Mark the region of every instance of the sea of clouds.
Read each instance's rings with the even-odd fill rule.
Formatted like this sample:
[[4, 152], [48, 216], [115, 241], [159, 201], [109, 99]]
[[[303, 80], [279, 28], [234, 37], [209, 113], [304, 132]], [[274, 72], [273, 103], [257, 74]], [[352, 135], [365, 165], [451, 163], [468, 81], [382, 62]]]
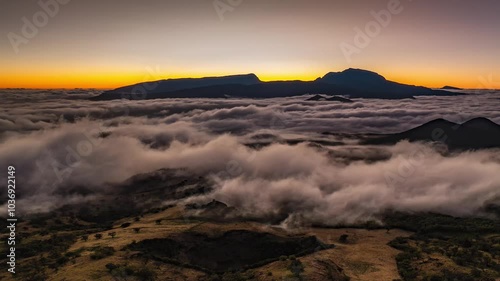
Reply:
[[[265, 217], [284, 214], [301, 217], [312, 222], [331, 224], [372, 220], [387, 210], [437, 212], [459, 216], [478, 215], [486, 205], [500, 203], [500, 151], [495, 149], [446, 154], [428, 144], [401, 142], [393, 146], [364, 146], [357, 143], [358, 135], [365, 134], [400, 132], [441, 117], [459, 124], [476, 117], [485, 117], [500, 124], [500, 95], [493, 92], [478, 92], [472, 95], [451, 97], [419, 97], [415, 99], [395, 100], [355, 99], [353, 103], [320, 102], [306, 101], [307, 96], [261, 100], [245, 99], [189, 99], [88, 101], [99, 92], [88, 90], [61, 91], [1, 90], [0, 95], [2, 101], [0, 115], [0, 167], [16, 166], [18, 208], [25, 213], [46, 212], [69, 203], [93, 199], [106, 192], [108, 184], [122, 182], [134, 175], [164, 168], [185, 168], [195, 174], [210, 177], [215, 183], [214, 191], [205, 197], [219, 200], [238, 209], [241, 214], [250, 217]], [[83, 187], [92, 193], [65, 192]], [[6, 183], [6, 171], [0, 178]], [[252, 145], [263, 142], [267, 145]]]

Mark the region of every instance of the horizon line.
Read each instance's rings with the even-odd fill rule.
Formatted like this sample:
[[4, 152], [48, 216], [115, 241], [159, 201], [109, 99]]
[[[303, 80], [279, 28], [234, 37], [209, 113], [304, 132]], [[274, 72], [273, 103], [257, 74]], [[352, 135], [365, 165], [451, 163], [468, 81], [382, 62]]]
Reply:
[[[313, 82], [326, 76], [331, 73], [341, 73], [350, 70], [359, 70], [373, 73], [381, 76], [388, 81], [417, 86], [420, 86], [432, 89], [441, 89], [445, 87], [454, 87], [463, 90], [500, 90], [492, 88], [485, 87], [484, 83], [477, 83], [476, 87], [471, 87], [470, 82], [468, 86], [462, 85], [461, 87], [459, 83], [438, 82], [426, 83], [420, 79], [413, 79], [410, 77], [394, 77], [394, 75], [385, 76], [379, 72], [370, 70], [363, 68], [350, 67], [343, 70], [337, 71], [327, 71], [322, 74], [312, 75], [296, 74], [286, 75], [288, 74], [264, 74], [260, 76], [254, 71], [235, 73], [224, 72], [220, 73], [213, 73], [183, 74], [172, 75], [168, 77], [148, 77], [153, 79], [134, 77], [138, 75], [127, 76], [122, 76], [122, 79], [113, 75], [108, 79], [104, 76], [100, 76], [98, 80], [89, 82], [79, 79], [82, 84], [71, 85], [73, 81], [79, 83], [73, 79], [58, 80], [62, 83], [53, 83], [56, 84], [65, 84], [70, 86], [52, 86], [48, 83], [51, 86], [36, 86], [42, 84], [34, 82], [35, 86], [27, 86], [10, 85], [0, 86], [0, 89], [28, 89], [32, 90], [41, 89], [45, 90], [50, 89], [58, 89], [62, 90], [77, 89], [85, 89], [110, 90], [137, 84], [169, 80], [190, 79], [218, 78], [236, 76], [247, 76], [254, 75], [261, 83], [272, 82], [288, 82], [292, 81], [309, 82]], [[86, 75], [82, 75], [81, 78], [91, 78]], [[26, 79], [25, 81], [36, 80], [37, 79]], [[91, 86], [93, 82], [97, 86]], [[449, 80], [445, 78], [442, 81]]]

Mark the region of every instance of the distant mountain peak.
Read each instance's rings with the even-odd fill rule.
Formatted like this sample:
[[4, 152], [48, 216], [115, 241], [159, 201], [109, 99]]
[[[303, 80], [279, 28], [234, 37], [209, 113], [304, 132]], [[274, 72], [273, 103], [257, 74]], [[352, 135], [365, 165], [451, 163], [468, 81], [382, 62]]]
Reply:
[[445, 90], [464, 90], [462, 89], [457, 87], [449, 86], [445, 86], [440, 89]]
[[199, 78], [175, 78], [144, 83], [141, 83], [118, 88], [107, 92], [113, 94], [132, 94], [137, 88], [147, 90], [147, 94], [163, 93], [207, 87], [225, 85], [253, 85], [261, 83], [261, 81], [256, 74], [252, 73], [247, 74], [243, 74], [223, 76], [215, 76]]
[[245, 78], [250, 79], [254, 79], [254, 81], [258, 81], [259, 82], [261, 81], [259, 77], [254, 73], [248, 73], [244, 74], [236, 74], [230, 75], [210, 76], [206, 76], [198, 78], [188, 78], [190, 77], [182, 78], [172, 78], [160, 80], [158, 81], [172, 81], [188, 79], [198, 80], [215, 79], [234, 79], [238, 78], [241, 79]]
[[254, 73], [249, 73], [245, 74], [241, 74], [224, 76], [208, 77], [204, 77], [207, 78], [233, 78], [248, 79], [253, 82], [261, 82], [260, 78]]
[[452, 122], [442, 118], [438, 118], [428, 122], [422, 125], [423, 128], [423, 126], [436, 125], [445, 125], [454, 126], [459, 125], [459, 124]]
[[385, 136], [368, 141], [367, 143], [378, 144], [393, 144], [403, 140], [416, 141], [441, 142], [447, 145], [449, 149], [469, 150], [500, 147], [500, 126], [487, 118], [480, 117], [472, 119], [462, 124], [458, 124], [442, 119], [437, 119], [412, 129], [404, 132]]
[[385, 81], [385, 78], [381, 75], [376, 72], [368, 70], [357, 68], [349, 68], [339, 73], [354, 73], [358, 74], [373, 75], [384, 78]]
[[463, 127], [474, 128], [478, 129], [487, 130], [493, 128], [499, 128], [500, 126], [500, 125], [499, 125], [487, 118], [482, 117], [478, 117], [470, 120], [466, 122], [461, 125]]
[[305, 100], [306, 101], [324, 101], [348, 103], [353, 103], [353, 101], [349, 99], [343, 97], [337, 96], [325, 96], [317, 94], [318, 95], [316, 95]]
[[[331, 72], [315, 81], [274, 81], [262, 82], [255, 73], [216, 77], [171, 79], [125, 86], [105, 92], [99, 96], [93, 97], [92, 100], [130, 99], [185, 98], [266, 98], [296, 96], [311, 94], [323, 94], [330, 97], [334, 94], [338, 97], [327, 98], [328, 101], [352, 102], [338, 96], [353, 98], [372, 98], [395, 99], [412, 98], [416, 96], [439, 95], [457, 95], [461, 93], [450, 92], [403, 84], [387, 80], [381, 75], [375, 72], [361, 69], [350, 68], [340, 72]], [[325, 97], [317, 97], [313, 99], [322, 99]]]
[[325, 80], [329, 80], [332, 82], [337, 82], [343, 84], [347, 83], [351, 83], [356, 80], [358, 83], [374, 83], [374, 82], [378, 83], [387, 81], [383, 76], [375, 72], [362, 69], [350, 68], [340, 72], [331, 72], [325, 75], [322, 79]]
[[312, 97], [311, 97], [305, 100], [308, 101], [323, 101], [327, 99], [327, 98], [321, 95], [316, 95]]

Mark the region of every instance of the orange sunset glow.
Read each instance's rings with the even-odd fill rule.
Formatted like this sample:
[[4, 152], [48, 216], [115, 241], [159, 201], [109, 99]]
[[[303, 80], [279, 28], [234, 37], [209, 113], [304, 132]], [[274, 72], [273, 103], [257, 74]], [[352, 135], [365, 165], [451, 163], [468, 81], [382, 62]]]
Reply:
[[[286, 80], [296, 80], [311, 81], [326, 74], [331, 70], [326, 69], [322, 72], [305, 72], [281, 73], [249, 71], [232, 71], [230, 70], [218, 72], [203, 71], [183, 72], [178, 73], [166, 71], [167, 72], [150, 73], [147, 69], [132, 71], [126, 71], [118, 69], [114, 70], [110, 70], [104, 71], [96, 71], [92, 72], [74, 71], [54, 70], [49, 72], [45, 71], [38, 72], [32, 71], [13, 73], [2, 73], [0, 84], [0, 88], [86, 88], [105, 89], [116, 88], [123, 85], [156, 80], [187, 77], [198, 78], [203, 77], [229, 75], [235, 73], [254, 73], [263, 81]], [[447, 84], [455, 85], [459, 87], [472, 89], [477, 88], [489, 88], [489, 85], [484, 83], [487, 76], [470, 77], [467, 71], [452, 73], [446, 73], [437, 71], [431, 72], [426, 71], [418, 72], [402, 72], [381, 69], [376, 71], [382, 74], [387, 79], [403, 83], [410, 84], [421, 85], [433, 88], [437, 88]]]

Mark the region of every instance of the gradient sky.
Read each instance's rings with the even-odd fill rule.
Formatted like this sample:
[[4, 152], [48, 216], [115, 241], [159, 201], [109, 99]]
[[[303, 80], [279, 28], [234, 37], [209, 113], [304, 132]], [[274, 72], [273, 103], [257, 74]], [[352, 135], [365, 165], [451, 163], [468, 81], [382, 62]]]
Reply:
[[[356, 26], [362, 29], [374, 18], [369, 12], [386, 9], [390, 0], [303, 0], [242, 0], [241, 4], [219, 18], [212, 0], [152, 0], [134, 1], [70, 0], [68, 4], [61, 5], [58, 13], [25, 44], [21, 44], [17, 55], [9, 40], [10, 31], [22, 36], [23, 16], [33, 22], [33, 15], [42, 9], [36, 0], [11, 1], [0, 0], [0, 87], [53, 88], [71, 88], [76, 87], [111, 88], [140, 81], [189, 76], [194, 77], [255, 72], [262, 80], [283, 79], [295, 79], [312, 80], [330, 71], [339, 71], [351, 67], [369, 69], [380, 73], [391, 80], [434, 87], [449, 85], [471, 88], [500, 88], [500, 1], [496, 0], [412, 0], [401, 0], [402, 12], [393, 16], [388, 26], [383, 28], [359, 54], [353, 55], [351, 61], [347, 60], [339, 47], [342, 42], [353, 44]], [[226, 3], [230, 0], [217, 0]]]

